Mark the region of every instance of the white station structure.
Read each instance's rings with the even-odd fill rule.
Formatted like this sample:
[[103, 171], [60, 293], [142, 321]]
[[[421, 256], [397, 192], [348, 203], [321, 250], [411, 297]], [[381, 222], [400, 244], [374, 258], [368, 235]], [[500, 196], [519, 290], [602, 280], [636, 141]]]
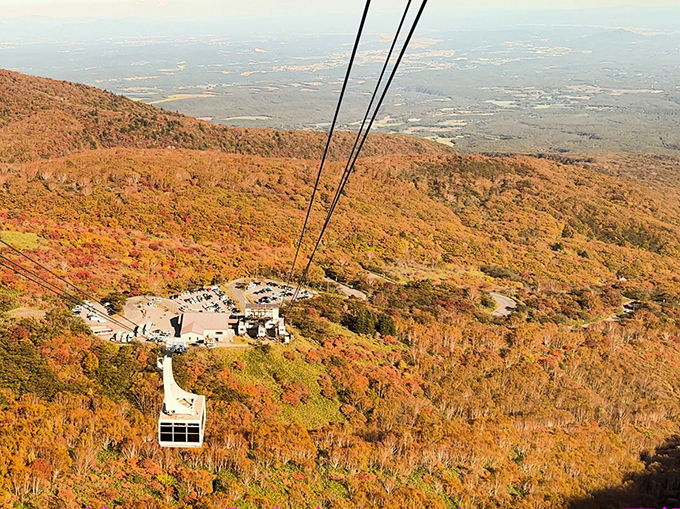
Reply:
[[199, 448], [203, 445], [206, 416], [205, 396], [192, 394], [181, 389], [175, 381], [172, 370], [172, 354], [175, 349], [175, 345], [169, 342], [163, 357], [158, 359], [158, 367], [163, 370], [164, 396], [164, 403], [160, 413], [159, 422], [159, 444], [163, 447], [190, 448]]

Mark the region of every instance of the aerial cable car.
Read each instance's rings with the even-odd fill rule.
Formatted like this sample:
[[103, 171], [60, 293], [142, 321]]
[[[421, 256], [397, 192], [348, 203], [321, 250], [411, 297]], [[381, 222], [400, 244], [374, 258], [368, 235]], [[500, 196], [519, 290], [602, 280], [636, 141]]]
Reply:
[[163, 447], [188, 448], [201, 448], [203, 443], [206, 417], [205, 396], [193, 394], [181, 389], [175, 381], [172, 370], [172, 352], [185, 352], [187, 348], [183, 345], [174, 345], [169, 342], [167, 346], [163, 357], [158, 359], [158, 367], [163, 371], [164, 401], [159, 418], [159, 444]]

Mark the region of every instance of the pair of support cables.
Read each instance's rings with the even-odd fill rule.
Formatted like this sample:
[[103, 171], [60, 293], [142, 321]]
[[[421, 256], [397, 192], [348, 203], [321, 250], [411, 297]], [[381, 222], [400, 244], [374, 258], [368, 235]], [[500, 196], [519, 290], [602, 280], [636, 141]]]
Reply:
[[[308, 261], [299, 278], [295, 292], [291, 302], [295, 302], [300, 290], [306, 279], [312, 263], [331, 220], [341, 196], [364, 146], [365, 142], [378, 114], [421, 18], [428, 0], [422, 0], [420, 7], [417, 12], [390, 72], [386, 83], [383, 82], [411, 8], [413, 0], [408, 0], [375, 87], [365, 115], [346, 164], [324, 222]], [[308, 225], [310, 216], [329, 149], [352, 69], [360, 42], [370, 6], [372, 0], [367, 0], [348, 66], [345, 78], [329, 133], [328, 138], [310, 200], [302, 230], [297, 246], [288, 281], [293, 281], [294, 272]]]

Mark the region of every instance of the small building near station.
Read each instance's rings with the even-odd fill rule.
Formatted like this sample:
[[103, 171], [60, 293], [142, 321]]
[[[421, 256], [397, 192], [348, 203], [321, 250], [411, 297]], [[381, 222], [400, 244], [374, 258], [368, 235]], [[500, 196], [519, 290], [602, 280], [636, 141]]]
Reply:
[[246, 320], [265, 320], [278, 321], [280, 305], [277, 303], [271, 303], [269, 304], [247, 304], [245, 307], [245, 316]]
[[247, 331], [251, 337], [259, 339], [267, 338], [280, 340], [285, 343], [290, 342], [290, 334], [286, 331], [285, 319], [279, 314], [280, 306], [277, 302], [269, 304], [247, 304], [245, 307], [245, 315], [243, 318], [243, 325], [239, 329]]

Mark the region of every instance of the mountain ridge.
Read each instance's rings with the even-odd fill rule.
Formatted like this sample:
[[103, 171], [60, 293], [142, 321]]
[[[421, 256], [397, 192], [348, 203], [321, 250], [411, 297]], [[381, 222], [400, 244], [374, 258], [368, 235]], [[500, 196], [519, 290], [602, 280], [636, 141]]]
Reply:
[[[327, 136], [322, 132], [234, 128], [213, 124], [131, 100], [115, 94], [84, 85], [35, 77], [0, 69], [0, 148], [0, 162], [23, 162], [42, 158], [57, 157], [88, 149], [122, 147], [135, 148], [164, 148], [171, 147], [269, 156], [320, 159]], [[440, 144], [419, 138], [403, 136], [370, 135], [364, 150], [366, 155], [388, 154], [395, 150], [405, 153], [445, 152], [447, 148]], [[355, 134], [340, 131], [335, 137], [330, 156], [334, 159], [349, 151]]]

